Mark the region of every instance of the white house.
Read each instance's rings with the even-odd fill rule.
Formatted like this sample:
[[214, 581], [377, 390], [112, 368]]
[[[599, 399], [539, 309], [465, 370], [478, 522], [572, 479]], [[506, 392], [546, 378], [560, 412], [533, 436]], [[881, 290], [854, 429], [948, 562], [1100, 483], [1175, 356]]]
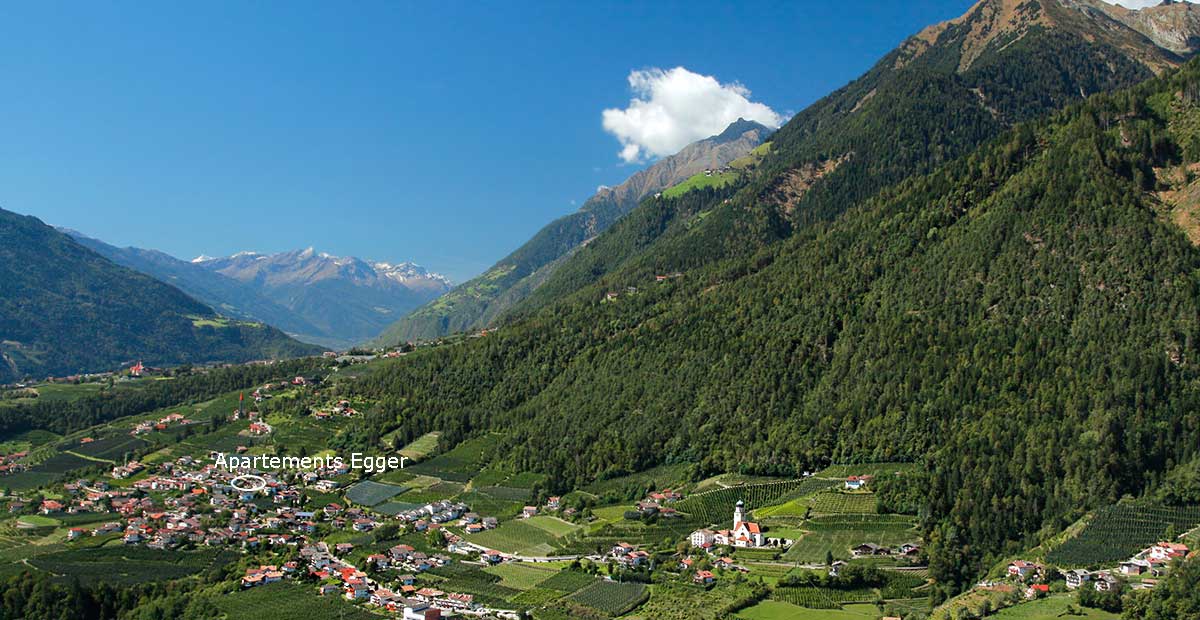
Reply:
[[713, 546], [715, 533], [714, 531], [707, 529], [702, 529], [696, 531], [691, 534], [690, 539], [691, 545], [695, 547], [700, 547]]

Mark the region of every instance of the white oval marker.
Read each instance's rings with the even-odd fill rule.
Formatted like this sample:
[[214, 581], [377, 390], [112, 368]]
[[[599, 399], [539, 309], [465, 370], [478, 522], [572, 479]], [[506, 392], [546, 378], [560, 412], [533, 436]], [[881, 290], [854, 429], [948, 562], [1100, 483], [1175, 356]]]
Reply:
[[[255, 475], [246, 474], [235, 477], [230, 481], [230, 485], [236, 490], [243, 492], [256, 492], [265, 489], [267, 484], [265, 478]], [[250, 484], [244, 487], [239, 485], [238, 482], [243, 480]]]

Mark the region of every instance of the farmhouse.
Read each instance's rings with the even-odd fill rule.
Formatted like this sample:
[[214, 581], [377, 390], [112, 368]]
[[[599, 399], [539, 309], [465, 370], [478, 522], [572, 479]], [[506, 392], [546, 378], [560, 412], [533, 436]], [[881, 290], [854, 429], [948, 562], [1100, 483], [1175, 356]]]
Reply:
[[866, 486], [873, 478], [873, 476], [867, 475], [856, 476], [852, 475], [845, 480], [844, 487], [848, 490], [858, 490]]
[[1081, 569], [1075, 569], [1064, 572], [1064, 577], [1066, 581], [1066, 584], [1069, 589], [1074, 589], [1078, 588], [1085, 583], [1091, 580], [1091, 574], [1089, 571]]
[[1188, 546], [1182, 543], [1160, 542], [1146, 550], [1146, 552], [1151, 560], [1162, 560], [1167, 561], [1179, 557], [1183, 557], [1187, 555], [1189, 551]]
[[1018, 560], [1011, 563], [1008, 567], [1007, 571], [1009, 576], [1022, 580], [1029, 578], [1031, 576], [1035, 576], [1042, 571], [1042, 566], [1035, 563]]

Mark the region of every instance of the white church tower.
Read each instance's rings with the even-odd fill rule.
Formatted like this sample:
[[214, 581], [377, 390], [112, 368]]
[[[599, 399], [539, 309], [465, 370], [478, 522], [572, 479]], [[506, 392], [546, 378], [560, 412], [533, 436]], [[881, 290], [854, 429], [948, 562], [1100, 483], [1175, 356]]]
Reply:
[[735, 531], [744, 520], [744, 504], [742, 500], [738, 500], [735, 506], [733, 521], [733, 528]]

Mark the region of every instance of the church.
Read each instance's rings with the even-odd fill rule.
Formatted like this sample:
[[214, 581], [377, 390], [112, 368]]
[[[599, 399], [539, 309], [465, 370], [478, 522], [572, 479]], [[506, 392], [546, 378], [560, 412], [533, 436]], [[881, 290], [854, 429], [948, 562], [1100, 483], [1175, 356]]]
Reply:
[[744, 501], [739, 500], [735, 505], [732, 529], [715, 531], [704, 529], [693, 532], [690, 537], [691, 544], [696, 547], [708, 548], [717, 545], [730, 545], [736, 547], [758, 547], [765, 546], [765, 539], [761, 528], [758, 523], [747, 521], [745, 517]]

